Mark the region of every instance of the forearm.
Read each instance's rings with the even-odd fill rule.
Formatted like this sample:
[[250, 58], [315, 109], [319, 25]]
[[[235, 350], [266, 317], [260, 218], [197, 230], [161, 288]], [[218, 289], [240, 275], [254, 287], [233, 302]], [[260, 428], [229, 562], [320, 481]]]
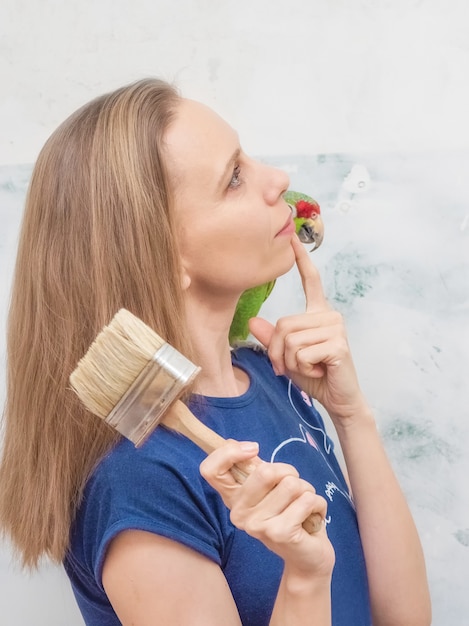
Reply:
[[375, 626], [427, 626], [431, 621], [430, 601], [423, 553], [417, 531], [409, 509], [390, 464], [379, 436], [374, 419], [368, 407], [364, 407], [361, 415], [348, 419], [346, 423], [334, 419], [351, 484], [366, 561]]
[[330, 578], [311, 579], [299, 577], [290, 572], [286, 568], [282, 577], [276, 601], [270, 622], [270, 626], [303, 626], [307, 624], [314, 626], [331, 626], [331, 609]]

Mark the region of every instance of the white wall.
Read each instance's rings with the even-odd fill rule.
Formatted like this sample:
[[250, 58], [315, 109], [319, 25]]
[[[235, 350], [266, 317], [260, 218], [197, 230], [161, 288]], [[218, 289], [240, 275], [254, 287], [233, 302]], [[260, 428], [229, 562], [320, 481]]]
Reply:
[[[331, 246], [316, 254], [330, 288], [337, 288], [335, 271], [357, 252], [347, 288], [363, 273], [373, 285], [368, 299], [347, 301], [352, 333], [365, 386], [383, 416], [383, 428], [401, 478], [409, 492], [428, 555], [438, 616], [435, 626], [461, 626], [469, 608], [463, 587], [468, 573], [469, 511], [461, 491], [466, 490], [467, 464], [462, 443], [469, 443], [466, 405], [460, 391], [467, 387], [467, 323], [468, 236], [469, 64], [469, 13], [466, 0], [167, 0], [2, 0], [0, 7], [0, 167], [0, 306], [0, 322], [3, 329], [16, 237], [29, 169], [46, 137], [73, 110], [99, 93], [151, 74], [175, 81], [185, 95], [203, 100], [223, 114], [238, 130], [248, 152], [277, 159], [291, 170], [293, 183], [308, 192], [322, 194]], [[12, 565], [8, 545], [0, 551], [0, 624], [8, 626], [79, 626], [82, 622], [61, 571], [48, 567], [29, 577]], [[331, 156], [316, 171], [314, 154], [348, 153], [364, 155], [374, 183], [372, 195], [340, 205], [343, 177], [356, 160], [351, 157], [337, 164]], [[416, 464], [413, 454], [420, 441], [395, 438], [394, 407], [394, 381], [402, 408], [409, 405], [419, 414], [420, 438], [428, 457]], [[439, 336], [440, 357], [426, 345], [454, 311], [456, 316]], [[438, 296], [418, 291], [420, 284], [430, 290], [434, 273], [445, 288]], [[266, 310], [273, 317], [280, 312], [284, 282]], [[444, 263], [426, 261], [428, 253], [444, 254]], [[435, 458], [440, 475], [436, 488], [431, 478]], [[452, 297], [444, 310], [441, 301], [448, 292]], [[380, 367], [388, 367], [389, 378], [380, 376]], [[312, 157], [305, 164], [293, 154]], [[0, 356], [4, 355], [4, 337], [1, 333]], [[443, 392], [434, 393], [434, 385], [443, 386]], [[373, 158], [373, 153], [396, 156]], [[360, 226], [360, 238], [351, 235]]]
[[218, 109], [240, 130], [242, 139], [251, 152], [267, 154], [435, 148], [468, 146], [469, 74], [469, 16], [466, 0], [211, 0], [13, 0], [2, 0], [0, 7], [0, 163], [31, 163], [49, 133], [80, 104], [107, 90], [143, 76], [156, 75], [176, 81], [186, 95], [201, 99]]

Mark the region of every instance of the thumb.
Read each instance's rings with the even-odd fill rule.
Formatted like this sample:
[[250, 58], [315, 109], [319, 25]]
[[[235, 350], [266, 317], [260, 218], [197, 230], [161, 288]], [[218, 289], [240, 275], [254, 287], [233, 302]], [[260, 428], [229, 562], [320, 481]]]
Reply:
[[269, 347], [275, 328], [271, 323], [264, 319], [259, 317], [253, 317], [248, 321], [250, 333], [262, 344], [267, 348]]

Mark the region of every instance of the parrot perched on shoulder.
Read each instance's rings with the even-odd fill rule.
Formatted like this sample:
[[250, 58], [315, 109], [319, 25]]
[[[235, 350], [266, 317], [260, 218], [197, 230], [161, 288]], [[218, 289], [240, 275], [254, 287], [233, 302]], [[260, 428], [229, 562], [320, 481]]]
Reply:
[[[315, 244], [311, 251], [316, 249], [321, 245], [324, 234], [324, 228], [319, 205], [313, 198], [302, 193], [288, 190], [284, 195], [284, 199], [291, 208], [296, 228], [296, 232], [301, 242], [307, 244]], [[271, 293], [276, 281], [272, 280], [262, 285], [248, 289], [241, 296], [237, 305], [229, 333], [230, 344], [247, 339], [249, 334], [248, 321], [258, 313], [263, 303]]]

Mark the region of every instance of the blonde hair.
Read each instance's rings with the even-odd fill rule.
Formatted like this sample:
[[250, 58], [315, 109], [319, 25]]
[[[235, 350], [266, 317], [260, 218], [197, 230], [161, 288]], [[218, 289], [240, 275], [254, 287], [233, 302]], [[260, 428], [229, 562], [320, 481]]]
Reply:
[[87, 479], [100, 458], [115, 444], [117, 437], [108, 427], [81, 407], [68, 382], [69, 375], [100, 330], [122, 306], [130, 310], [191, 359], [191, 346], [185, 330], [180, 262], [173, 227], [168, 177], [164, 164], [164, 134], [173, 118], [180, 97], [170, 84], [156, 80], [144, 80], [101, 97], [82, 107], [56, 130], [42, 149], [32, 174], [20, 237], [7, 330], [7, 391], [4, 418], [4, 446], [0, 469], [0, 528], [13, 542], [24, 566], [35, 567], [43, 555], [61, 563], [67, 549], [71, 525]]

